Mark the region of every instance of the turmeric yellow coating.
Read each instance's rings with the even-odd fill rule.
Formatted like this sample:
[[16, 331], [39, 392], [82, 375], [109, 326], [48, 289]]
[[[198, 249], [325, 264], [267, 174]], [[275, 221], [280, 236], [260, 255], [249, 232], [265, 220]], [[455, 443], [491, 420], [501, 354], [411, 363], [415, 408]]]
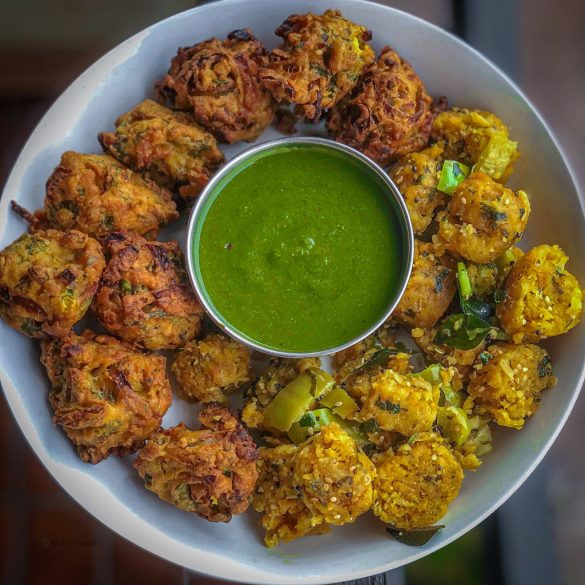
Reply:
[[24, 234], [0, 252], [0, 316], [12, 327], [30, 337], [41, 338], [52, 336], [61, 337], [67, 334], [73, 325], [81, 319], [87, 310], [97, 289], [105, 264], [105, 260], [99, 242], [85, 234], [74, 230], [66, 232], [47, 230], [29, 234]]
[[447, 250], [472, 262], [482, 264], [493, 261], [500, 256], [517, 241], [521, 238], [527, 223], [530, 212], [530, 203], [524, 190], [515, 192], [494, 181], [487, 174], [476, 172], [460, 183], [453, 194], [446, 210], [438, 214], [439, 229], [436, 239], [443, 244]]
[[481, 167], [476, 169], [489, 174], [491, 178], [503, 183], [512, 174], [514, 162], [518, 157], [517, 144], [509, 139], [509, 131], [506, 125], [496, 116], [492, 113], [478, 110], [453, 108], [442, 112], [434, 119], [431, 134], [431, 140], [445, 142], [444, 155], [446, 159], [456, 160], [471, 167], [477, 164]]
[[437, 190], [441, 166], [443, 158], [443, 145], [439, 143], [418, 152], [411, 153], [399, 159], [397, 163], [390, 171], [390, 176], [396, 184], [406, 203], [415, 234], [420, 235], [425, 231], [433, 219], [437, 209], [445, 204], [447, 199], [445, 194]]
[[426, 433], [417, 438], [412, 445], [404, 444], [394, 453], [390, 451], [374, 456], [377, 476], [374, 482], [374, 501], [372, 510], [382, 521], [400, 529], [411, 530], [432, 525], [446, 514], [449, 503], [458, 495], [463, 478], [463, 470], [451, 450], [445, 446], [439, 436], [433, 433]]
[[386, 370], [372, 379], [370, 393], [365, 397], [363, 406], [360, 412], [360, 418], [365, 421], [373, 418], [382, 430], [395, 431], [406, 436], [416, 433], [430, 430], [436, 418], [440, 393], [439, 385], [433, 385], [421, 377], [413, 374], [400, 374], [391, 370]]
[[392, 315], [393, 319], [406, 326], [424, 328], [433, 327], [447, 310], [452, 301], [457, 289], [453, 260], [449, 256], [439, 255], [433, 244], [419, 241], [415, 241], [414, 261], [411, 274], [405, 291], [398, 305]]
[[502, 426], [520, 429], [524, 426], [525, 420], [535, 413], [539, 405], [541, 392], [553, 386], [557, 381], [552, 375], [552, 366], [549, 355], [544, 349], [532, 344], [493, 344], [486, 349], [490, 360], [484, 365], [480, 362], [472, 374], [468, 388], [468, 393], [475, 403], [475, 409], [479, 414], [486, 415]]
[[496, 306], [496, 314], [505, 332], [510, 335], [515, 343], [532, 342], [565, 333], [577, 325], [581, 319], [583, 292], [576, 278], [564, 268], [569, 258], [558, 245], [540, 245], [527, 252], [510, 270], [503, 287], [504, 300]]
[[200, 340], [187, 343], [184, 348], [179, 351], [173, 364], [172, 369], [177, 381], [179, 388], [184, 395], [199, 402], [213, 402], [226, 403], [226, 394], [236, 390], [250, 380], [250, 351], [248, 347], [224, 335], [212, 333]]

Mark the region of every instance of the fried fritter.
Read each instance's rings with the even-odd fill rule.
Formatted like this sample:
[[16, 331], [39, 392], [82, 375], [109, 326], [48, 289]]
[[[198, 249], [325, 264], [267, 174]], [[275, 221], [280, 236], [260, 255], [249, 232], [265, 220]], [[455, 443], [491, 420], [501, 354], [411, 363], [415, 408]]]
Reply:
[[177, 192], [183, 198], [188, 200], [196, 198], [218, 167], [225, 162], [224, 155], [218, 147], [214, 136], [195, 123], [192, 113], [173, 111], [151, 100], [145, 100], [129, 112], [116, 119], [116, 131], [100, 133], [99, 139], [104, 151], [138, 172], [146, 172], [151, 179], [161, 186]]
[[504, 300], [496, 306], [496, 314], [505, 332], [510, 335], [515, 343], [532, 342], [565, 333], [577, 325], [581, 319], [583, 292], [576, 278], [564, 268], [569, 258], [558, 245], [540, 245], [527, 252], [511, 269], [504, 284], [503, 291]]
[[484, 172], [493, 179], [503, 183], [508, 178], [512, 171], [514, 162], [519, 155], [517, 149], [517, 143], [510, 140], [508, 128], [500, 119], [493, 114], [485, 111], [453, 108], [439, 114], [433, 122], [431, 135], [432, 141], [441, 141], [445, 143], [445, 158], [458, 161], [469, 166], [475, 166], [474, 171]]
[[244, 404], [242, 415], [242, 419], [249, 428], [263, 428], [264, 410], [270, 403], [277, 393], [307, 369], [312, 367], [319, 368], [321, 364], [320, 358], [293, 359], [273, 358], [269, 366], [254, 383], [247, 393], [248, 397]]
[[532, 344], [493, 344], [486, 349], [489, 360], [485, 364], [481, 361], [477, 363], [477, 367], [472, 374], [468, 388], [469, 395], [473, 398], [477, 412], [488, 416], [500, 425], [520, 429], [524, 426], [525, 420], [535, 413], [539, 405], [541, 392], [553, 386], [557, 381], [552, 375], [552, 364], [548, 353], [544, 349]]
[[423, 433], [411, 445], [403, 444], [395, 453], [391, 451], [375, 456], [374, 460], [376, 467], [377, 476], [374, 482], [374, 496], [373, 511], [382, 521], [400, 529], [411, 530], [428, 526], [433, 524], [446, 514], [449, 503], [458, 495], [463, 478], [463, 471], [452, 451], [444, 445], [440, 437], [433, 433]]
[[511, 247], [507, 251], [495, 261], [485, 264], [480, 264], [468, 263], [466, 267], [472, 287], [473, 293], [473, 297], [481, 300], [492, 301], [497, 290], [500, 289], [511, 268], [524, 253], [519, 247]]
[[105, 265], [105, 260], [98, 242], [85, 234], [74, 230], [66, 232], [47, 230], [30, 235], [24, 234], [0, 253], [0, 316], [13, 328], [31, 337], [42, 338], [49, 336], [61, 337], [67, 334], [75, 323], [81, 319], [90, 305]]
[[300, 446], [284, 445], [269, 449], [261, 449], [260, 477], [253, 500], [253, 508], [263, 513], [262, 524], [266, 531], [265, 542], [269, 547], [311, 533], [322, 533], [328, 531], [328, 525], [339, 525], [353, 522], [371, 507], [373, 493], [372, 486], [375, 475], [374, 465], [359, 449], [351, 437], [337, 423], [331, 423]]
[[435, 144], [417, 153], [412, 153], [400, 158], [389, 174], [403, 196], [408, 209], [414, 232], [419, 235], [425, 231], [433, 219], [437, 209], [445, 204], [447, 199], [445, 194], [437, 190], [443, 157], [443, 148], [441, 144]]
[[200, 402], [213, 402], [226, 403], [226, 394], [235, 391], [250, 380], [250, 351], [248, 347], [233, 339], [221, 334], [211, 333], [201, 340], [189, 342], [183, 349], [179, 351], [173, 364], [172, 369], [180, 389], [184, 395]]
[[530, 212], [530, 203], [525, 192], [521, 190], [516, 192], [494, 181], [487, 174], [475, 172], [459, 184], [452, 196], [446, 209], [438, 214], [439, 231], [435, 238], [444, 245], [447, 250], [472, 262], [484, 264], [495, 260], [522, 237]]
[[433, 244], [419, 241], [415, 241], [415, 251], [413, 267], [405, 292], [392, 315], [393, 319], [400, 323], [411, 327], [428, 328], [433, 327], [447, 310], [457, 290], [456, 280], [453, 261], [448, 256], [439, 256]]
[[194, 513], [212, 522], [229, 522], [233, 515], [241, 514], [247, 510], [258, 475], [256, 463], [258, 452], [251, 437], [241, 423], [223, 406], [211, 403], [198, 415], [203, 429], [197, 431], [191, 430], [182, 423], [168, 430], [162, 430], [152, 437], [140, 451], [134, 465], [146, 487], [160, 498], [182, 510]]
[[422, 149], [428, 144], [434, 113], [432, 109], [432, 101], [419, 77], [411, 66], [389, 47], [385, 47], [377, 60], [368, 67], [355, 88], [333, 110], [327, 125], [329, 132], [339, 141], [359, 150], [379, 163], [385, 165], [402, 156]]
[[321, 16], [312, 13], [291, 15], [274, 31], [284, 42], [269, 55], [269, 63], [260, 69], [260, 77], [264, 86], [270, 90], [278, 102], [294, 104], [298, 116], [310, 121], [318, 121], [324, 111], [331, 108], [353, 88], [367, 65], [374, 60], [375, 54], [367, 43], [371, 38], [371, 33], [366, 28], [345, 19], [338, 10], [327, 10]]
[[186, 48], [180, 48], [172, 61], [168, 73], [157, 85], [159, 92], [170, 101], [174, 108], [181, 110], [192, 110], [196, 121], [216, 136], [219, 141], [230, 144], [241, 140], [250, 142], [256, 139], [270, 124], [274, 116], [275, 104], [269, 91], [264, 88], [259, 78], [259, 68], [267, 63], [267, 52], [249, 29], [232, 31], [223, 42], [214, 38]]
[[114, 232], [105, 239], [110, 258], [103, 274], [93, 307], [103, 326], [111, 333], [127, 341], [151, 350], [170, 349], [180, 347], [197, 336], [200, 330], [203, 310], [191, 289], [184, 266], [183, 255], [176, 241], [163, 243], [155, 241], [149, 242], [139, 235], [126, 232]]
[[155, 238], [161, 225], [179, 217], [170, 192], [126, 168], [114, 158], [106, 155], [82, 154], [69, 151], [63, 154], [60, 162], [47, 181], [44, 208], [32, 214], [13, 202], [14, 210], [30, 223], [32, 231], [49, 227], [63, 230], [76, 229], [97, 238], [102, 237], [113, 231], [124, 230]]
[[63, 338], [43, 342], [41, 360], [47, 370], [52, 385], [49, 400], [54, 412], [55, 423], [61, 426], [71, 441], [76, 445], [79, 455], [84, 462], [96, 464], [113, 453], [122, 454], [135, 451], [153, 433], [159, 428], [163, 416], [171, 405], [172, 395], [166, 372], [166, 360], [162, 356], [140, 352], [114, 338], [87, 331], [81, 336], [71, 333]]

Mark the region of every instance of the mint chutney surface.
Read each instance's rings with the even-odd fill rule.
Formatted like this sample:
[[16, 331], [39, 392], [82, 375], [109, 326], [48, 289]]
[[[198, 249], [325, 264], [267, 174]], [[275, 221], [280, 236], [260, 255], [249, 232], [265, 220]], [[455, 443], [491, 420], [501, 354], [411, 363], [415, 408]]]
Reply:
[[380, 319], [399, 288], [404, 266], [401, 227], [381, 184], [369, 170], [342, 152], [317, 146], [302, 145], [267, 151], [225, 177], [216, 187], [217, 197], [211, 202], [201, 228], [198, 245], [200, 275], [209, 300], [226, 322], [255, 342], [274, 349], [306, 353], [334, 347], [347, 342], [365, 331]]

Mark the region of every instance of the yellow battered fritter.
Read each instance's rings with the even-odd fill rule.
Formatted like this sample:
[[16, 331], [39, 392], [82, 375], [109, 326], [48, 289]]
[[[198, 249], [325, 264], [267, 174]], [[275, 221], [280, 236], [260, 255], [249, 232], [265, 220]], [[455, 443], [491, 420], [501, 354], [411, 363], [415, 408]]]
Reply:
[[248, 347], [237, 341], [222, 334], [212, 333], [198, 341], [191, 341], [177, 353], [172, 369], [175, 376], [180, 390], [187, 397], [202, 402], [214, 402], [225, 403], [227, 394], [233, 392], [250, 381], [250, 351]]
[[533, 344], [493, 344], [487, 348], [488, 363], [478, 362], [470, 380], [468, 391], [475, 404], [475, 410], [482, 415], [488, 416], [499, 425], [519, 429], [523, 427], [526, 419], [535, 413], [539, 405], [541, 392], [553, 386], [557, 380], [552, 376], [552, 364], [547, 351]]
[[530, 212], [530, 203], [525, 192], [521, 190], [515, 192], [494, 181], [487, 174], [476, 172], [460, 183], [454, 192], [445, 211], [440, 212], [437, 217], [439, 228], [436, 238], [449, 252], [472, 262], [480, 264], [494, 261], [522, 237]]
[[411, 327], [428, 328], [433, 327], [446, 312], [457, 290], [454, 263], [448, 256], [439, 255], [439, 250], [432, 244], [416, 240], [415, 245], [414, 261], [411, 274], [406, 290], [392, 316], [397, 322]]
[[213, 173], [225, 160], [224, 155], [218, 147], [215, 137], [200, 126], [196, 124], [191, 113], [171, 110], [151, 100], [144, 100], [132, 110], [116, 119], [116, 131], [99, 133], [99, 139], [105, 152], [136, 171], [147, 173], [149, 177], [161, 186], [177, 192], [181, 197], [189, 200], [196, 198], [211, 177]]
[[155, 238], [161, 225], [178, 218], [176, 206], [169, 191], [125, 167], [114, 158], [106, 155], [83, 154], [67, 150], [62, 156], [60, 162], [47, 181], [44, 207], [33, 214], [29, 213], [13, 202], [13, 208], [30, 223], [33, 230], [47, 227], [64, 230], [76, 229], [97, 238], [102, 237], [113, 231], [124, 230]]
[[474, 298], [492, 302], [495, 292], [501, 288], [511, 268], [524, 253], [519, 247], [515, 247], [510, 248], [501, 256], [496, 261], [485, 264], [481, 264], [467, 263], [466, 267], [472, 287]]
[[172, 61], [168, 73], [158, 84], [158, 90], [176, 109], [192, 111], [196, 121], [216, 136], [218, 140], [229, 144], [238, 141], [254, 141], [270, 124], [274, 116], [275, 104], [270, 93], [262, 86], [259, 76], [259, 70], [267, 61], [267, 52], [249, 29], [232, 31], [223, 42], [214, 38], [186, 48], [180, 48]]
[[406, 154], [421, 150], [428, 144], [434, 113], [432, 107], [432, 100], [414, 69], [391, 48], [385, 47], [377, 60], [368, 67], [355, 88], [333, 110], [327, 125], [329, 132], [339, 141], [359, 150], [379, 163], [385, 165]]
[[187, 512], [192, 512], [212, 522], [229, 522], [232, 516], [246, 512], [258, 475], [256, 463], [258, 452], [252, 438], [234, 415], [226, 408], [217, 404], [209, 404], [199, 413], [202, 430], [191, 430], [182, 423], [168, 430], [162, 430], [155, 434], [140, 451], [134, 465], [146, 487], [160, 498]]
[[110, 258], [103, 274], [93, 307], [103, 326], [111, 333], [127, 341], [151, 350], [170, 349], [180, 347], [197, 336], [200, 330], [203, 310], [192, 290], [185, 271], [183, 255], [176, 241], [165, 242], [147, 241], [142, 236], [126, 232], [116, 232], [109, 235], [105, 241]]
[[463, 478], [463, 471], [452, 451], [444, 444], [439, 436], [432, 433], [423, 433], [411, 444], [404, 444], [394, 453], [390, 451], [375, 456], [375, 461], [377, 476], [374, 482], [374, 496], [373, 511], [382, 521], [400, 529], [411, 530], [432, 525], [444, 516], [451, 501], [458, 495]]
[[367, 43], [371, 38], [371, 33], [364, 27], [345, 19], [338, 10], [327, 10], [321, 16], [312, 13], [291, 15], [274, 32], [284, 40], [280, 46], [272, 51], [267, 65], [261, 68], [260, 77], [264, 86], [270, 90], [278, 102], [294, 104], [297, 116], [310, 121], [317, 121], [325, 111], [330, 109], [353, 88], [367, 65], [374, 60], [375, 54]]
[[403, 156], [390, 171], [390, 176], [397, 186], [403, 196], [406, 203], [415, 234], [420, 235], [427, 229], [433, 219], [438, 208], [444, 206], [447, 200], [447, 196], [437, 189], [443, 157], [443, 146], [439, 143], [420, 151]]
[[159, 428], [163, 416], [171, 405], [172, 395], [166, 372], [166, 359], [160, 355], [143, 353], [112, 337], [87, 331], [83, 335], [69, 334], [65, 338], [43, 341], [41, 361], [47, 369], [52, 388], [48, 398], [54, 413], [55, 423], [61, 426], [75, 446], [82, 460], [88, 463], [98, 463], [113, 453], [122, 455], [136, 450], [153, 433]]
[[509, 272], [503, 287], [503, 301], [496, 306], [496, 313], [505, 332], [510, 335], [515, 343], [528, 342], [536, 342], [543, 339], [565, 333], [577, 325], [581, 319], [583, 292], [576, 278], [564, 268], [569, 258], [558, 245], [541, 245], [532, 249], [519, 259]]
[[74, 230], [66, 232], [47, 230], [30, 235], [24, 234], [0, 253], [0, 316], [12, 327], [30, 337], [41, 338], [49, 336], [61, 337], [67, 334], [73, 325], [81, 319], [90, 305], [105, 264], [103, 253], [98, 242], [85, 234]]

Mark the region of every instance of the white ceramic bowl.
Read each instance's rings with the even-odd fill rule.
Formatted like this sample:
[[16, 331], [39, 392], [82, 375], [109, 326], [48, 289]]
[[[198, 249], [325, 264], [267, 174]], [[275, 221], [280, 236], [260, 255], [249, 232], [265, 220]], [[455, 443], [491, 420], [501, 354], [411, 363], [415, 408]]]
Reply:
[[[518, 488], [546, 453], [572, 408], [584, 379], [585, 326], [548, 343], [559, 384], [545, 395], [540, 410], [522, 432], [496, 430], [494, 449], [478, 472], [468, 474], [462, 490], [443, 522], [448, 526], [422, 548], [409, 548], [387, 537], [381, 524], [368, 515], [352, 525], [341, 527], [326, 536], [307, 537], [273, 550], [265, 549], [255, 513], [249, 513], [225, 525], [212, 524], [173, 508], [145, 490], [129, 464], [129, 458], [112, 457], [97, 466], [83, 464], [61, 431], [53, 427], [47, 399], [48, 381], [39, 363], [38, 345], [1, 323], [0, 328], [0, 380], [13, 413], [30, 444], [50, 472], [81, 505], [116, 532], [157, 555], [194, 570], [232, 580], [257, 583], [324, 583], [354, 579], [391, 569], [414, 560], [454, 540], [490, 514]], [[23, 150], [6, 185], [0, 208], [0, 244], [3, 248], [26, 228], [8, 208], [11, 197], [30, 210], [41, 206], [45, 182], [64, 149], [99, 152], [96, 133], [111, 128], [116, 117], [153, 93], [153, 84], [165, 71], [177, 48], [248, 26], [271, 48], [277, 41], [272, 31], [291, 13], [338, 8], [348, 17], [372, 29], [376, 50], [389, 43], [412, 63], [434, 96], [447, 95], [452, 104], [492, 110], [510, 125], [523, 153], [513, 177], [513, 186], [521, 186], [529, 193], [534, 207], [523, 246], [539, 243], [558, 243], [571, 255], [570, 269], [585, 283], [585, 220], [576, 185], [558, 147], [539, 115], [510, 80], [479, 54], [445, 32], [414, 17], [389, 8], [358, 0], [223, 0], [174, 16], [132, 37], [106, 55], [74, 82], [44, 117]], [[194, 409], [177, 399], [163, 422], [167, 427], [182, 419], [188, 424], [195, 422]], [[238, 144], [225, 150], [229, 158], [244, 147]], [[186, 219], [182, 219], [175, 227], [182, 237]], [[261, 140], [279, 136], [271, 129]]]

